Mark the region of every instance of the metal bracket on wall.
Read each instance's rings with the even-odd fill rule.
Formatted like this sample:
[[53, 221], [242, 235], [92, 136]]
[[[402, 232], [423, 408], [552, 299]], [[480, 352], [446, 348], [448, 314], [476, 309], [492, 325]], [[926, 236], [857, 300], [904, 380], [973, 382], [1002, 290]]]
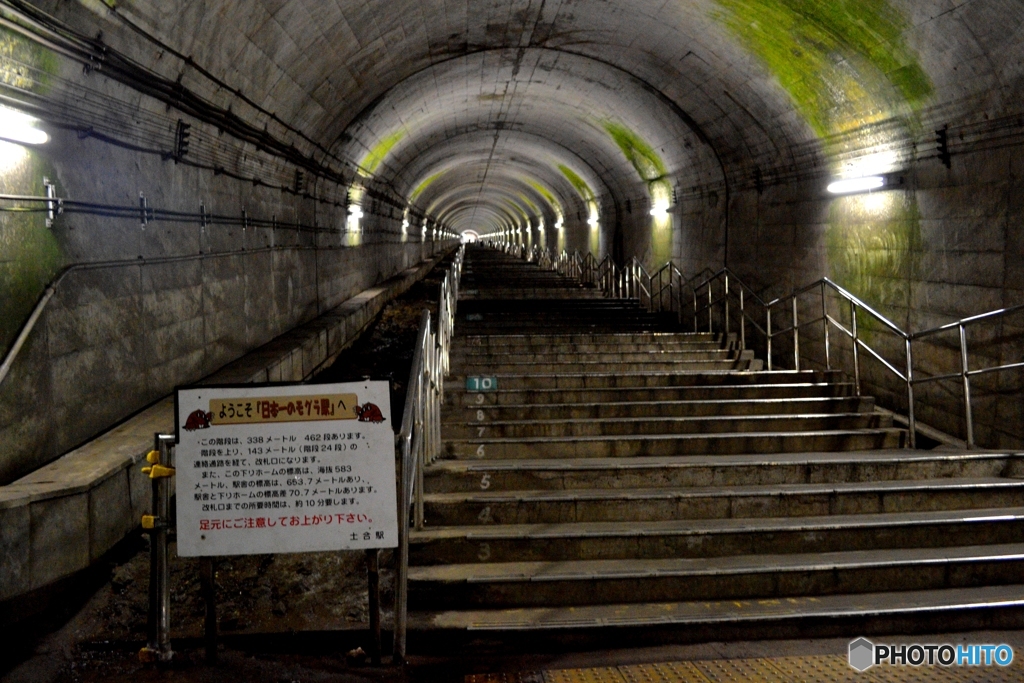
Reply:
[[47, 215], [45, 224], [47, 228], [52, 228], [55, 218], [63, 213], [63, 201], [56, 197], [56, 190], [55, 185], [48, 177], [44, 177], [43, 182], [45, 190], [46, 202], [46, 213]]
[[147, 199], [145, 198], [144, 193], [140, 192], [139, 195], [140, 225], [141, 229], [144, 230], [148, 222], [148, 214], [149, 212]]

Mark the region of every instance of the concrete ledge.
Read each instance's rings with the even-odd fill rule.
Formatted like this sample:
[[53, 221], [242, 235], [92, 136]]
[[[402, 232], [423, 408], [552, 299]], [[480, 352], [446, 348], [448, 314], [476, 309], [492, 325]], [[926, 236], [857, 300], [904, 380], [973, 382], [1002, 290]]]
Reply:
[[[141, 516], [150, 508], [150, 484], [139, 465], [153, 445], [154, 433], [173, 430], [174, 402], [171, 395], [91, 441], [17, 481], [0, 488], [0, 601], [9, 600], [46, 586], [88, 567], [139, 525]], [[300, 382], [334, 361], [343, 350], [354, 343], [385, 305], [427, 274], [439, 258], [407, 270], [243, 356], [202, 381], [209, 384], [279, 381]]]

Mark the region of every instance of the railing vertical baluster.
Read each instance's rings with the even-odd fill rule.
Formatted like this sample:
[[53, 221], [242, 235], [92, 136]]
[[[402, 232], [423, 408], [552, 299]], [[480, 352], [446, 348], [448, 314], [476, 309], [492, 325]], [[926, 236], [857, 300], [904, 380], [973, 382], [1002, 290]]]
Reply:
[[698, 332], [698, 325], [699, 327], [698, 318], [698, 296], [696, 286], [693, 289], [693, 317], [694, 333]]
[[772, 315], [770, 307], [766, 307], [766, 321], [767, 365], [768, 371], [772, 371], [772, 341], [773, 337], [772, 328]]
[[967, 447], [971, 449], [975, 448], [973, 424], [973, 414], [971, 402], [971, 394], [969, 370], [969, 363], [965, 325], [961, 323], [959, 326], [961, 361], [966, 434]]
[[823, 281], [821, 287], [822, 317], [823, 321], [824, 341], [824, 346], [826, 365], [826, 369], [831, 370], [830, 353], [830, 334], [826, 298], [826, 287]]
[[796, 371], [800, 371], [799, 335], [798, 312], [798, 303], [797, 296], [794, 295], [792, 299], [793, 340], [794, 368]]
[[730, 332], [730, 307], [729, 302], [730, 286], [728, 273], [726, 273], [724, 277], [724, 292], [723, 296], [724, 306], [724, 330], [727, 338]]
[[906, 379], [908, 407], [909, 435], [909, 447], [913, 449], [916, 448], [916, 424], [914, 400], [912, 342], [911, 338], [908, 336], [905, 341], [906, 361]]
[[707, 284], [708, 290], [708, 332], [713, 334], [713, 324], [712, 320], [713, 316], [712, 314], [713, 300], [712, 284], [709, 280]]
[[851, 325], [853, 345], [853, 356], [855, 380], [855, 391], [857, 396], [861, 395], [860, 365], [859, 362], [859, 335], [857, 319], [857, 307], [855, 302], [850, 301], [851, 321]]
[[745, 314], [744, 289], [741, 287], [739, 291], [740, 317], [740, 337], [741, 349], [746, 349], [745, 320], [746, 322]]

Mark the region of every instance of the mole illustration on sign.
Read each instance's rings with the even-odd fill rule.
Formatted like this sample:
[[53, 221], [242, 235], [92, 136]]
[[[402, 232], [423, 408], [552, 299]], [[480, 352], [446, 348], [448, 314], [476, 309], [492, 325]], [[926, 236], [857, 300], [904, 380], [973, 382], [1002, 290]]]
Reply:
[[194, 410], [188, 417], [184, 426], [185, 431], [194, 431], [200, 429], [205, 429], [211, 427], [211, 421], [213, 416], [212, 412], [205, 412], [202, 410]]
[[372, 403], [367, 403], [361, 406], [356, 405], [355, 410], [358, 416], [358, 421], [362, 422], [383, 423], [385, 420], [379, 407]]

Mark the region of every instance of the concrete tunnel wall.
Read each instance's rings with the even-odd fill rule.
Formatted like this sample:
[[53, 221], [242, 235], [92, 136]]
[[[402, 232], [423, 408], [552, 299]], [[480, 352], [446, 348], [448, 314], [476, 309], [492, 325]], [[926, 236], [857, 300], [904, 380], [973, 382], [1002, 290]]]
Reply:
[[[26, 2], [135, 61], [338, 174], [319, 177], [292, 157], [181, 110], [172, 96], [158, 96], [4, 30], [2, 56], [30, 70], [5, 69], [4, 84], [41, 98], [54, 140], [0, 173], [2, 191], [40, 195], [42, 175], [56, 180], [58, 197], [133, 206], [142, 192], [153, 207], [237, 215], [324, 227], [322, 233], [187, 225], [68, 214], [47, 231], [39, 214], [2, 214], [5, 348], [44, 286], [65, 264], [246, 250], [245, 254], [72, 273], [67, 277], [0, 393], [0, 481], [32, 469], [185, 381], [190, 381], [428, 255], [435, 225], [499, 234], [555, 250], [568, 249], [659, 265], [672, 257], [687, 275], [728, 265], [758, 290], [777, 295], [827, 274], [909, 330], [1024, 301], [1019, 167], [1024, 7], [1008, 0], [956, 4], [945, 0], [855, 0], [810, 5], [789, 0], [697, 0], [668, 3], [600, 2], [400, 2], [383, 9], [350, 2], [55, 2]], [[979, 381], [979, 442], [989, 446], [1017, 446], [1024, 436], [1019, 373]], [[920, 393], [920, 418], [962, 434], [958, 387], [949, 382]], [[1021, 359], [1019, 318], [978, 333], [975, 362]], [[836, 198], [824, 190], [831, 178], [881, 172], [903, 184], [872, 195]], [[213, 168], [199, 168], [122, 145], [170, 150], [178, 118], [192, 125], [192, 153]], [[866, 388], [901, 409], [902, 394], [877, 366], [865, 365]], [[947, 340], [922, 352], [921, 369], [956, 369], [957, 350]], [[950, 169], [937, 158], [934, 131], [948, 125]], [[866, 332], [896, 360], [902, 352], [877, 330]], [[349, 205], [361, 206], [360, 226], [350, 223]], [[649, 215], [657, 202], [668, 206], [664, 216]], [[808, 362], [821, 354], [807, 343]]]

